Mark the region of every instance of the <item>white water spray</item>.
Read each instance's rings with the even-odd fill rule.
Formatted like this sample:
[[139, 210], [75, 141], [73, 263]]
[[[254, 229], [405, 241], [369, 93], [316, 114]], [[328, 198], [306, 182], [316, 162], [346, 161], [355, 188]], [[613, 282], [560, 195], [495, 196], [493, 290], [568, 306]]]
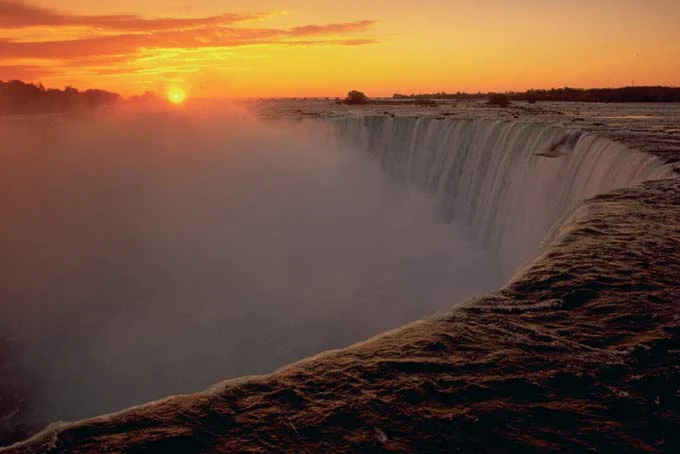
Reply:
[[[416, 186], [439, 200], [447, 220], [464, 220], [471, 228], [478, 241], [498, 254], [506, 278], [535, 251], [556, 220], [585, 198], [617, 188], [633, 185], [645, 180], [669, 177], [673, 171], [652, 155], [631, 150], [620, 144], [592, 134], [574, 134], [561, 127], [534, 123], [491, 120], [448, 121], [431, 118], [368, 117], [334, 120], [339, 136], [342, 140], [366, 151], [380, 161], [382, 168], [393, 178]], [[561, 157], [549, 158], [535, 155], [559, 141], [566, 135], [577, 138], [570, 151]]]

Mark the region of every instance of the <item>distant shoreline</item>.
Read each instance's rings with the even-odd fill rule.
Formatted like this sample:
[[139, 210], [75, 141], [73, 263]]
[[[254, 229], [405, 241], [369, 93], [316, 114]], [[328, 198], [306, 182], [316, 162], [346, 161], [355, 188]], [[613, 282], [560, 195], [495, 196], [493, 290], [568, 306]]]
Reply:
[[460, 100], [487, 99], [493, 96], [504, 95], [511, 101], [525, 101], [530, 103], [541, 102], [575, 102], [636, 103], [640, 102], [651, 103], [657, 103], [680, 102], [680, 87], [656, 86], [628, 86], [630, 87], [581, 89], [568, 87], [547, 89], [532, 89], [522, 92], [515, 92], [511, 91], [503, 93], [494, 92], [482, 93], [465, 93], [459, 92], [454, 94], [438, 93], [405, 95], [401, 94], [394, 94], [392, 99], [431, 99]]
[[[499, 104], [494, 98], [504, 98], [508, 103], [501, 103], [503, 107], [516, 102], [525, 102], [531, 104], [539, 102], [625, 103], [680, 103], [680, 87], [658, 86], [630, 86], [632, 87], [583, 89], [573, 88], [533, 89], [522, 92], [452, 93], [443, 92], [412, 94], [407, 95], [396, 93], [390, 97], [370, 97], [363, 95], [359, 100], [339, 97], [260, 97], [259, 100], [290, 100], [295, 101], [318, 100], [326, 100], [340, 105], [369, 106], [383, 105], [387, 106], [406, 105], [425, 107], [434, 107], [452, 102], [475, 101], [490, 101], [490, 105]], [[67, 87], [63, 90], [46, 88], [41, 85], [14, 80], [5, 82], [0, 81], [0, 115], [55, 114], [74, 111], [85, 112], [124, 103], [148, 105], [163, 105], [167, 101], [153, 92], [147, 92], [143, 95], [130, 97], [126, 99], [114, 92], [96, 89], [81, 91], [72, 87]], [[256, 96], [248, 99], [258, 99]]]

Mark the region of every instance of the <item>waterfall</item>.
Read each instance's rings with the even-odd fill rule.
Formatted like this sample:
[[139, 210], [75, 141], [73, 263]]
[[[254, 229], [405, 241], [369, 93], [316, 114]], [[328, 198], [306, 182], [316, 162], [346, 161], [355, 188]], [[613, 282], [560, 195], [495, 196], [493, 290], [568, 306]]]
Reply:
[[[462, 219], [471, 227], [478, 242], [498, 254], [506, 278], [537, 249], [543, 238], [557, 220], [576, 206], [580, 200], [614, 189], [633, 185], [646, 180], [670, 177], [673, 171], [652, 155], [633, 150], [603, 137], [555, 125], [480, 119], [455, 121], [430, 118], [385, 117], [333, 119], [339, 139], [346, 144], [363, 150], [380, 161], [383, 170], [396, 180], [414, 185], [440, 201], [445, 220]], [[554, 158], [536, 154], [559, 149]]]

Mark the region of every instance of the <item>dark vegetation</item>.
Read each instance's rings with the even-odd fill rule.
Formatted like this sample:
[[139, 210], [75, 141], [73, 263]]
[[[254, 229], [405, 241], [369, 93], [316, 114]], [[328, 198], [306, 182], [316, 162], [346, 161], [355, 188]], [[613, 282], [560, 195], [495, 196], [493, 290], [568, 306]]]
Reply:
[[389, 105], [404, 104], [424, 106], [436, 106], [438, 102], [423, 98], [395, 100], [377, 99], [371, 99], [362, 92], [356, 90], [352, 90], [348, 94], [346, 98], [342, 100], [338, 99], [336, 101], [337, 104], [359, 105]]
[[511, 93], [510, 95], [513, 100], [539, 101], [565, 101], [588, 102], [680, 102], [680, 87], [645, 86], [635, 87], [632, 86], [613, 89], [609, 88], [587, 89], [564, 88], [545, 90], [529, 90], [523, 93]]
[[76, 110], [82, 110], [98, 108], [112, 105], [122, 100], [121, 96], [115, 93], [96, 89], [81, 91], [72, 87], [67, 87], [63, 90], [57, 89], [47, 89], [41, 84], [37, 85], [16, 80], [6, 82], [0, 81], [0, 114], [50, 113], [55, 113]]
[[458, 93], [435, 92], [437, 93], [413, 94], [407, 95], [398, 93], [393, 95], [393, 99], [398, 100], [431, 100], [435, 99], [442, 100], [446, 99], [455, 100], [471, 100], [487, 98], [489, 94], [480, 92], [474, 93], [456, 92]]
[[510, 97], [508, 94], [500, 93], [494, 93], [489, 95], [489, 99], [488, 104], [497, 106], [501, 107], [505, 107], [509, 106], [510, 102]]
[[369, 102], [369, 98], [362, 92], [355, 90], [351, 90], [348, 94], [345, 100], [345, 104], [366, 104]]
[[[562, 101], [585, 102], [680, 102], [680, 87], [648, 86], [629, 86], [631, 87], [611, 88], [579, 89], [566, 87], [542, 90], [532, 89], [525, 92], [510, 92], [506, 94], [511, 101], [525, 101], [532, 103], [539, 101]], [[487, 99], [498, 94], [492, 93], [467, 93], [459, 92], [452, 94], [440, 92], [436, 93], [406, 95], [402, 94], [394, 94], [392, 99], [399, 100], [418, 99], [422, 100], [443, 99], [464, 100]]]

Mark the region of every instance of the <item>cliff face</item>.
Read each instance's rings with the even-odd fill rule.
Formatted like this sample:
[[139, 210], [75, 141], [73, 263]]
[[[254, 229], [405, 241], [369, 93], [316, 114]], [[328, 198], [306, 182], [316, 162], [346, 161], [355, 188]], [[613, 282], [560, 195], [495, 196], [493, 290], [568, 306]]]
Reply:
[[545, 449], [668, 452], [680, 451], [680, 305], [680, 182], [671, 178], [619, 190], [587, 200], [565, 222], [551, 244], [509, 284], [497, 292], [430, 319], [420, 321], [346, 349], [325, 353], [292, 365], [270, 375], [223, 382], [205, 393], [173, 397], [107, 416], [51, 427], [32, 439], [1, 451], [5, 453], [326, 452], [507, 452], [537, 452]]

